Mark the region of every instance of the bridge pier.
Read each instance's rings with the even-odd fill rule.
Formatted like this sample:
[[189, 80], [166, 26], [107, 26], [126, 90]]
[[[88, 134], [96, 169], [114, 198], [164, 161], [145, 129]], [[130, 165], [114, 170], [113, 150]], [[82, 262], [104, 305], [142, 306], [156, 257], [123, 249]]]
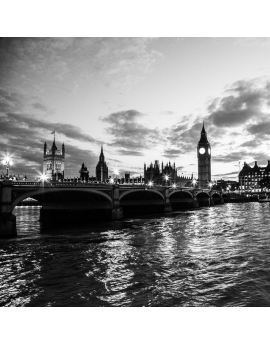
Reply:
[[16, 218], [12, 213], [12, 181], [7, 180], [3, 180], [1, 183], [1, 195], [0, 216], [0, 238], [15, 237], [17, 236], [16, 225]]
[[119, 189], [119, 185], [117, 184], [115, 184], [113, 190], [113, 201], [112, 216], [112, 220], [122, 220], [123, 218], [123, 209], [120, 205], [120, 201], [119, 197], [120, 197]]
[[166, 186], [165, 191], [165, 200], [164, 211], [165, 213], [172, 212], [172, 206], [170, 202], [169, 195], [169, 190], [168, 186]]

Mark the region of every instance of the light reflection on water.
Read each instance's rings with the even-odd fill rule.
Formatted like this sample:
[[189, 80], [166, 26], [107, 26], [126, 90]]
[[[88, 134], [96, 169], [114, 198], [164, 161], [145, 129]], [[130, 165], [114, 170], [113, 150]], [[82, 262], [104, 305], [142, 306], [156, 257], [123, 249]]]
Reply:
[[0, 306], [270, 306], [270, 253], [269, 204], [249, 203], [247, 204], [227, 204], [214, 207], [186, 211], [164, 216], [147, 217], [119, 222], [111, 222], [58, 229], [50, 233], [42, 233], [39, 221], [39, 207], [16, 208], [18, 239], [0, 240]]

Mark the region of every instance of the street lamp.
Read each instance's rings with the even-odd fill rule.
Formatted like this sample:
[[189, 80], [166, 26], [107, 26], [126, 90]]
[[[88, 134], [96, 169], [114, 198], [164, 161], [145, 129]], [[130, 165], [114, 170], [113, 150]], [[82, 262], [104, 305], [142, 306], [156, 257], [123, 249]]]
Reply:
[[210, 192], [213, 185], [212, 181], [211, 183], [210, 181], [208, 185], [210, 189]]
[[151, 181], [150, 182], [149, 180], [148, 185], [150, 188], [153, 186], [153, 182]]
[[11, 157], [7, 156], [5, 156], [2, 162], [4, 166], [5, 164], [6, 168], [6, 177], [8, 180], [9, 174], [9, 170], [10, 166], [14, 165], [13, 164], [13, 160], [12, 162]]
[[43, 186], [46, 181], [47, 183], [48, 178], [49, 177], [45, 174], [41, 174], [39, 178], [42, 183]]
[[197, 180], [194, 178], [192, 181], [193, 188], [195, 189], [196, 183], [197, 185]]
[[168, 183], [169, 176], [165, 174], [164, 178], [166, 182], [166, 187], [167, 185], [167, 181]]
[[172, 186], [173, 189], [176, 189], [176, 183], [173, 183]]
[[114, 168], [115, 184], [116, 182], [116, 185], [118, 181], [117, 177], [119, 173], [119, 170], [116, 168]]

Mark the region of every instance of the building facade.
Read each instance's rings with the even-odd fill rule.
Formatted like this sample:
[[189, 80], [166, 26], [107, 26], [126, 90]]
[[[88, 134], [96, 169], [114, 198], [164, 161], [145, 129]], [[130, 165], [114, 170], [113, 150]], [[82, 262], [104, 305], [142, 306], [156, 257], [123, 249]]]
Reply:
[[80, 176], [80, 180], [84, 182], [88, 182], [89, 180], [89, 172], [87, 168], [84, 164], [85, 163], [83, 163], [80, 170], [79, 169]]
[[62, 146], [62, 150], [58, 150], [55, 143], [54, 139], [51, 149], [48, 149], [45, 141], [44, 147], [43, 168], [43, 174], [46, 175], [47, 179], [53, 181], [59, 181], [64, 179], [64, 174], [65, 152], [65, 146], [63, 142]]
[[104, 155], [103, 150], [103, 146], [101, 146], [101, 152], [99, 157], [99, 161], [96, 167], [96, 180], [102, 182], [106, 181], [107, 180], [109, 176], [108, 175], [108, 169], [107, 164], [106, 164]]
[[207, 188], [208, 184], [211, 180], [211, 147], [209, 142], [207, 138], [207, 134], [204, 127], [204, 123], [203, 125], [200, 140], [199, 140], [197, 148], [198, 168], [198, 186], [201, 188]]
[[[172, 166], [170, 162], [165, 165], [164, 165], [162, 161], [161, 167], [158, 160], [157, 161], [156, 159], [154, 164], [151, 163], [147, 168], [145, 163], [144, 166], [144, 182], [147, 183], [152, 182], [159, 185], [167, 185], [165, 184], [171, 185], [175, 183], [176, 184], [181, 187], [190, 186], [192, 182], [193, 178], [193, 173], [191, 177], [182, 176], [178, 176], [177, 174], [177, 170], [175, 166], [175, 162]], [[165, 176], [169, 176], [168, 177], [167, 183], [165, 177]]]
[[239, 174], [239, 186], [241, 190], [256, 190], [258, 191], [264, 188], [270, 189], [270, 160], [268, 160], [268, 165], [264, 167], [259, 167], [256, 160], [253, 167], [252, 167], [248, 164], [245, 161], [243, 167]]

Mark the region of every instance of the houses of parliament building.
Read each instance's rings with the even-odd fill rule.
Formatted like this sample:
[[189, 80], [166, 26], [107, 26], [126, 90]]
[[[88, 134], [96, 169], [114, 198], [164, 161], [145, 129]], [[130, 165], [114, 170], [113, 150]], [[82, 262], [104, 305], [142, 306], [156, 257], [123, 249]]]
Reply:
[[[164, 165], [162, 161], [161, 166], [156, 159], [154, 164], [151, 163], [147, 168], [145, 163], [144, 166], [144, 175], [137, 178], [130, 179], [130, 173], [126, 173], [124, 178], [117, 179], [121, 182], [124, 183], [136, 182], [145, 183], [152, 182], [159, 185], [169, 185], [176, 184], [180, 187], [191, 187], [194, 176], [192, 172], [192, 176], [178, 176], [175, 164], [170, 162]], [[65, 177], [64, 167], [65, 165], [65, 146], [63, 142], [62, 149], [58, 150], [55, 143], [55, 136], [51, 149], [47, 149], [46, 141], [44, 145], [43, 166], [43, 173], [47, 176], [48, 180], [55, 181], [63, 181]], [[207, 188], [209, 183], [211, 180], [211, 149], [203, 123], [200, 139], [197, 146], [198, 170], [198, 174], [197, 185], [201, 188]], [[103, 151], [103, 146], [101, 146], [101, 151], [99, 156], [99, 160], [96, 166], [96, 176], [89, 177], [89, 172], [85, 164], [83, 162], [79, 171], [80, 177], [72, 179], [74, 180], [86, 182], [91, 181], [104, 182], [108, 182], [110, 177], [109, 174]], [[250, 170], [245, 166], [241, 174], [242, 177], [248, 169], [248, 173], [252, 175]], [[257, 177], [259, 168], [255, 166], [253, 169]], [[264, 170], [268, 171], [268, 167]], [[167, 180], [164, 179], [167, 175]]]

